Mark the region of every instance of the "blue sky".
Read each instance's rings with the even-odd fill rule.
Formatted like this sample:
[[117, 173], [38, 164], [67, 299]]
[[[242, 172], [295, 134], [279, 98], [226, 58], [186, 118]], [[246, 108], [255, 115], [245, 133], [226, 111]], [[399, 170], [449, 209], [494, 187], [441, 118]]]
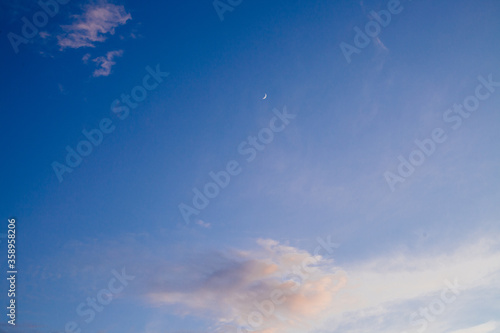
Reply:
[[[500, 3], [493, 1], [364, 0], [360, 1], [167, 1], [150, 4], [133, 1], [12, 1], [1, 1], [0, 20], [2, 83], [0, 94], [2, 150], [1, 213], [7, 233], [7, 218], [17, 219], [17, 328], [2, 320], [1, 331], [89, 333], [230, 332], [307, 332], [482, 333], [499, 332], [500, 242], [499, 112], [500, 98]], [[91, 308], [87, 298], [103, 301]], [[68, 149], [79, 156], [67, 160]], [[3, 305], [9, 302], [1, 290]], [[7, 292], [6, 279], [0, 285]]]

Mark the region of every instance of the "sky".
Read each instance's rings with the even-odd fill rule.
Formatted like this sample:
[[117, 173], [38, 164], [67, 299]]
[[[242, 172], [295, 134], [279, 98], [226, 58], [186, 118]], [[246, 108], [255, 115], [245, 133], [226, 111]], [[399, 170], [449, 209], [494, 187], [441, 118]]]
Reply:
[[500, 2], [493, 0], [363, 0], [359, 1], [241, 0], [189, 1], [84, 0], [0, 0], [0, 64], [2, 76], [0, 95], [1, 174], [0, 195], [2, 269], [7, 277], [8, 221], [14, 219], [16, 256], [15, 325], [9, 323], [10, 280], [0, 282], [2, 333], [248, 333], [500, 333], [500, 155], [498, 151], [500, 114]]

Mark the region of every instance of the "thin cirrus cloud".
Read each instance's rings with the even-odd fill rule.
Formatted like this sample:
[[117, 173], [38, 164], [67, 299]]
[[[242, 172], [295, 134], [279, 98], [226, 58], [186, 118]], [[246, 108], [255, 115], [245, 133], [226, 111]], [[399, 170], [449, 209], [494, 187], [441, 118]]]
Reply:
[[93, 61], [97, 63], [100, 68], [96, 69], [93, 74], [94, 77], [105, 76], [109, 76], [111, 72], [112, 66], [116, 64], [117, 63], [112, 60], [116, 57], [119, 57], [123, 55], [123, 50], [114, 50], [116, 51], [111, 51], [107, 52], [106, 56], [96, 57], [98, 58], [93, 59]]
[[132, 19], [130, 14], [125, 11], [124, 7], [108, 3], [98, 3], [100, 4], [87, 5], [83, 14], [74, 16], [73, 23], [62, 27], [65, 32], [57, 37], [59, 46], [62, 50], [66, 48], [95, 47], [96, 42], [102, 42], [106, 40], [109, 35], [114, 35], [116, 27], [126, 24], [128, 20]]

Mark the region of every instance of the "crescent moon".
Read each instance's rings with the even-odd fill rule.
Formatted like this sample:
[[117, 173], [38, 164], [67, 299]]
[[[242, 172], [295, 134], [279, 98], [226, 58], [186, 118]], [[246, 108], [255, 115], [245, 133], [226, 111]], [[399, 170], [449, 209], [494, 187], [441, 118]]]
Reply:
[[265, 100], [267, 98], [267, 94], [265, 94], [265, 96], [261, 99]]

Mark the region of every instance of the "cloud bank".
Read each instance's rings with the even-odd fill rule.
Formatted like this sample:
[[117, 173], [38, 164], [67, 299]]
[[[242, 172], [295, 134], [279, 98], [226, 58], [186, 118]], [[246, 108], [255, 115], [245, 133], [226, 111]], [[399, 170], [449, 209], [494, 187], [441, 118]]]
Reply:
[[[180, 264], [155, 273], [147, 284], [149, 288], [145, 295], [148, 302], [181, 316], [194, 316], [207, 319], [213, 323], [212, 331], [227, 332], [262, 332], [266, 333], [315, 332], [358, 332], [362, 331], [395, 333], [432, 332], [487, 333], [496, 323], [484, 321], [464, 326], [458, 322], [470, 317], [473, 301], [479, 299], [481, 290], [499, 290], [500, 256], [499, 242], [486, 239], [481, 239], [475, 243], [464, 246], [449, 254], [411, 256], [404, 254], [397, 254], [345, 267], [337, 267], [331, 258], [284, 245], [272, 240], [259, 240], [260, 249], [253, 251], [238, 251], [206, 255], [195, 260], [190, 264]], [[471, 329], [461, 331], [465, 326]]]
[[[256, 247], [250, 250], [235, 249], [216, 252], [195, 246], [171, 246], [148, 235], [134, 235], [108, 243], [74, 244], [66, 248], [65, 258], [74, 258], [78, 254], [85, 253], [84, 257], [74, 260], [69, 270], [53, 270], [61, 259], [40, 266], [42, 272], [72, 277], [71, 289], [77, 284], [85, 291], [100, 277], [108, 277], [110, 269], [125, 266], [129, 274], [137, 276], [136, 283], [128, 288], [125, 297], [144, 304], [151, 315], [144, 327], [146, 333], [149, 326], [158, 328], [169, 327], [171, 317], [188, 318], [205, 323], [207, 332], [233, 333], [245, 332], [286, 333], [304, 332], [319, 333], [335, 332], [350, 333], [496, 333], [500, 327], [498, 319], [500, 292], [500, 238], [492, 234], [487, 237], [476, 238], [458, 247], [444, 251], [439, 245], [417, 254], [406, 251], [396, 251], [365, 260], [339, 265], [335, 260], [341, 254], [327, 246], [332, 242], [318, 241], [318, 246], [310, 251], [282, 244], [274, 240], [258, 240]], [[173, 257], [171, 253], [183, 253], [181, 258]], [[144, 243], [150, 244], [152, 249], [143, 248]]]

